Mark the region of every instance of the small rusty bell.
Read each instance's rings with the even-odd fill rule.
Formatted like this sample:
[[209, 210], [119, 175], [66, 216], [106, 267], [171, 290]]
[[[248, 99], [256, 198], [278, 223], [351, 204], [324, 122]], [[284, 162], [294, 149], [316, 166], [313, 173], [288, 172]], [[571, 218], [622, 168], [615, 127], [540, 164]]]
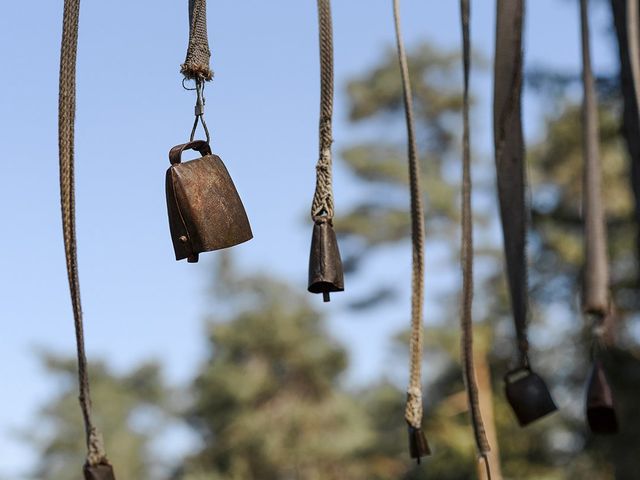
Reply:
[[[170, 230], [177, 261], [186, 258], [191, 263], [197, 262], [199, 253], [226, 248], [248, 241], [253, 237], [250, 225], [243, 205], [228, 171], [219, 157], [213, 154], [207, 141], [198, 140], [173, 147], [169, 152], [170, 166], [166, 174], [166, 195]], [[203, 157], [181, 163], [182, 152], [188, 149], [198, 150]]]
[[509, 372], [505, 376], [505, 390], [507, 399], [517, 418], [520, 425], [523, 427], [557, 410], [556, 406], [545, 383], [541, 377], [535, 373], [527, 366], [523, 366]]
[[416, 460], [419, 465], [422, 457], [431, 455], [431, 451], [426, 438], [422, 429], [420, 428], [416, 428], [412, 425], [408, 425], [409, 443], [409, 449], [411, 458], [417, 459]]
[[109, 463], [103, 463], [93, 466], [85, 464], [83, 470], [85, 480], [115, 480], [113, 468]]
[[330, 292], [340, 292], [344, 290], [344, 286], [343, 269], [336, 236], [332, 226], [329, 220], [321, 220], [314, 223], [311, 246], [309, 265], [309, 278], [308, 291], [312, 293], [322, 293], [324, 302], [330, 301]]
[[603, 366], [599, 361], [595, 361], [593, 365], [589, 380], [587, 389], [586, 410], [588, 424], [592, 432], [596, 434], [614, 434], [618, 432], [618, 422], [611, 388], [607, 380]]

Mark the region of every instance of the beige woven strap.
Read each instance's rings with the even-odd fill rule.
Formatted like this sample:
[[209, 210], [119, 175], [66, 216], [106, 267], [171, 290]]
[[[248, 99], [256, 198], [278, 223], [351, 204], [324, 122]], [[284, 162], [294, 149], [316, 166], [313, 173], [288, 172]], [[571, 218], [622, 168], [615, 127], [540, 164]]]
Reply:
[[583, 296], [583, 307], [586, 312], [601, 318], [605, 317], [609, 309], [609, 280], [605, 216], [602, 195], [599, 143], [598, 108], [591, 63], [587, 0], [580, 0], [581, 32], [583, 70], [582, 75], [584, 94], [582, 116], [583, 149], [584, 163], [583, 208], [585, 235], [585, 258]]
[[206, 0], [189, 0], [189, 16], [190, 28], [188, 48], [185, 61], [181, 66], [181, 73], [188, 79], [209, 81], [214, 76], [209, 64], [211, 55], [209, 46], [207, 29], [206, 4]]
[[311, 216], [314, 221], [327, 221], [331, 224], [334, 214], [334, 207], [332, 181], [332, 126], [334, 83], [332, 18], [330, 0], [317, 0], [319, 35], [321, 82], [321, 92], [319, 130], [319, 157], [316, 167], [316, 185], [311, 210]]
[[402, 37], [399, 7], [399, 0], [393, 0], [393, 7], [397, 47], [402, 81], [408, 142], [408, 158], [411, 208], [412, 256], [412, 290], [411, 313], [410, 364], [410, 376], [405, 413], [405, 419], [413, 428], [421, 429], [423, 410], [421, 388], [421, 375], [423, 340], [423, 301], [424, 279], [424, 210], [422, 202], [422, 192], [420, 182], [420, 169], [414, 130], [414, 121], [411, 86], [406, 53]]
[[76, 92], [76, 65], [80, 0], [64, 0], [63, 28], [61, 48], [59, 90], [59, 123], [58, 127], [61, 209], [66, 262], [72, 305], [76, 338], [79, 382], [79, 400], [83, 415], [86, 436], [87, 454], [87, 463], [92, 466], [108, 463], [102, 443], [101, 435], [92, 423], [90, 388], [84, 342], [83, 321], [78, 270], [75, 218], [74, 151], [74, 135]]
[[472, 314], [473, 292], [473, 238], [471, 198], [472, 188], [469, 119], [469, 86], [470, 64], [470, 9], [469, 0], [460, 0], [463, 52], [464, 85], [463, 98], [463, 141], [462, 210], [461, 220], [462, 224], [461, 259], [463, 279], [461, 323], [462, 331], [462, 358], [464, 377], [475, 440], [478, 452], [490, 478], [490, 468], [486, 456], [490, 450], [490, 446], [486, 434], [480, 408], [478, 388], [475, 373], [473, 349], [473, 331]]

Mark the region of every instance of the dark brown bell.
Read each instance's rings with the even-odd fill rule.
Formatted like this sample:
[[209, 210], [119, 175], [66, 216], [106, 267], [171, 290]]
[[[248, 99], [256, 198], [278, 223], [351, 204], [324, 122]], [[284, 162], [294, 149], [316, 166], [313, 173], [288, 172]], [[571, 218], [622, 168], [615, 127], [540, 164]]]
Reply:
[[344, 290], [344, 286], [343, 269], [336, 236], [332, 226], [328, 221], [318, 221], [314, 223], [310, 254], [309, 267], [309, 278], [308, 291], [312, 293], [322, 293], [325, 302], [330, 301], [330, 292], [340, 292]]
[[586, 411], [588, 424], [592, 432], [596, 434], [614, 434], [618, 432], [618, 425], [612, 390], [606, 378], [605, 372], [600, 362], [595, 360], [590, 376], [587, 389], [587, 394]]
[[[198, 253], [230, 247], [250, 240], [253, 236], [245, 210], [232, 180], [221, 159], [212, 153], [209, 144], [204, 141], [195, 141], [176, 146], [170, 150], [169, 157], [171, 164], [166, 174], [166, 192], [169, 223], [176, 259], [187, 258], [190, 263], [198, 262]], [[203, 157], [181, 163], [181, 153], [188, 149], [198, 150]]]
[[554, 412], [557, 408], [544, 381], [528, 367], [521, 367], [505, 374], [505, 390], [507, 399], [517, 418], [520, 425], [523, 427], [541, 418], [550, 413]]
[[100, 464], [92, 466], [85, 464], [83, 469], [84, 475], [85, 480], [115, 480], [115, 477], [113, 469], [111, 465], [107, 463], [108, 464]]
[[421, 457], [428, 456], [432, 453], [431, 452], [427, 440], [421, 428], [416, 428], [411, 425], [408, 425], [409, 440], [409, 444], [410, 456], [416, 460], [419, 465], [421, 461]]

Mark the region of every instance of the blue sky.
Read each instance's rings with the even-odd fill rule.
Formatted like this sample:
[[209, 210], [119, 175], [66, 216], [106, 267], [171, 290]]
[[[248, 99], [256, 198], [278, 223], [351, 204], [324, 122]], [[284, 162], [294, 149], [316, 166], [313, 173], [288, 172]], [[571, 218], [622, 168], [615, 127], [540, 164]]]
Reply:
[[[150, 357], [163, 361], [170, 382], [186, 382], [203, 352], [202, 323], [207, 291], [214, 284], [209, 253], [197, 265], [174, 261], [167, 225], [164, 186], [168, 148], [187, 139], [192, 120], [194, 97], [182, 89], [178, 71], [187, 46], [187, 2], [114, 0], [81, 3], [77, 127], [77, 207], [80, 271], [89, 358], [103, 358], [118, 371]], [[0, 77], [0, 138], [3, 154], [3, 181], [0, 190], [4, 234], [0, 236], [0, 367], [0, 478], [15, 479], [35, 458], [15, 433], [33, 424], [34, 414], [56, 388], [40, 367], [34, 350], [44, 348], [71, 355], [74, 351], [73, 328], [64, 261], [59, 210], [57, 160], [57, 84], [62, 0], [54, 2], [3, 2], [0, 8], [0, 57], [6, 73]], [[311, 226], [305, 221], [314, 187], [314, 165], [317, 157], [318, 55], [315, 1], [262, 2], [209, 2], [209, 30], [216, 78], [207, 88], [207, 121], [212, 131], [214, 151], [223, 158], [243, 199], [256, 238], [233, 251], [245, 271], [257, 269], [283, 275], [304, 290]], [[367, 280], [381, 274], [405, 286], [402, 297], [366, 318], [350, 318], [344, 309], [350, 292], [332, 296], [330, 326], [334, 334], [350, 347], [353, 361], [350, 379], [363, 382], [377, 374], [385, 361], [388, 336], [402, 327], [408, 308], [410, 247], [406, 244], [395, 251], [406, 264], [381, 259], [371, 263], [359, 277], [347, 278], [347, 289], [357, 293], [367, 288]], [[335, 152], [349, 145], [360, 132], [346, 123], [345, 82], [374, 64], [394, 41], [390, 0], [333, 1], [335, 41], [336, 81]], [[528, 1], [526, 66], [545, 65], [578, 72], [580, 67], [577, 2], [562, 0]], [[405, 37], [409, 48], [424, 38], [448, 50], [459, 50], [458, 2], [404, 0], [402, 7]], [[473, 115], [475, 149], [487, 155], [491, 154], [491, 83], [487, 72], [477, 72], [471, 81], [479, 102]], [[493, 51], [494, 1], [472, 0], [472, 42], [489, 62]], [[595, 9], [592, 25], [595, 72], [610, 72], [616, 63], [607, 30], [608, 14], [604, 2]], [[338, 213], [357, 197], [358, 190], [338, 162], [335, 175], [336, 208]], [[530, 140], [538, 135], [541, 111], [531, 94], [525, 98], [525, 124]], [[435, 320], [437, 284], [427, 294], [426, 322]], [[427, 271], [436, 264], [436, 255], [427, 253]], [[368, 337], [358, 338], [364, 325]]]

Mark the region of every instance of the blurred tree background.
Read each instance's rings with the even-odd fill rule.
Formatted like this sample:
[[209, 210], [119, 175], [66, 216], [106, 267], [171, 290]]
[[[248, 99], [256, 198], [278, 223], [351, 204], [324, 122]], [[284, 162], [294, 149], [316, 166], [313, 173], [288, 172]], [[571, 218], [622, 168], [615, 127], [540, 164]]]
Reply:
[[[98, 362], [91, 369], [97, 416], [119, 479], [246, 480], [418, 479], [461, 480], [475, 477], [475, 455], [459, 360], [459, 286], [440, 296], [441, 321], [427, 327], [425, 360], [431, 380], [425, 386], [425, 430], [435, 453], [419, 468], [408, 459], [404, 419], [404, 385], [395, 378], [383, 378], [357, 390], [343, 380], [348, 364], [347, 351], [328, 334], [322, 312], [311, 305], [307, 292], [266, 274], [238, 274], [231, 254], [217, 254], [211, 314], [206, 320], [207, 355], [189, 386], [179, 391], [164, 384], [159, 366], [148, 364], [119, 376]], [[638, 260], [640, 134], [625, 48], [624, 1], [612, 0], [612, 36], [622, 40], [614, 54], [622, 60], [620, 76], [599, 79], [601, 146], [615, 316], [607, 362], [618, 405], [621, 432], [617, 436], [593, 437], [584, 422], [584, 390], [590, 362], [589, 324], [578, 307], [583, 249], [580, 205], [582, 169], [580, 104], [574, 92], [580, 77], [535, 70], [528, 72], [527, 87], [549, 106], [544, 137], [527, 149], [532, 212], [529, 251], [531, 266], [533, 358], [537, 369], [548, 380], [561, 411], [521, 430], [504, 399], [502, 378], [511, 364], [513, 347], [495, 199], [493, 158], [474, 156], [474, 203], [476, 251], [475, 305], [476, 359], [485, 419], [494, 450], [495, 478], [556, 480], [589, 479], [637, 480], [640, 416], [637, 388], [640, 383], [640, 338]], [[363, 198], [336, 220], [347, 273], [358, 272], [374, 256], [387, 254], [386, 246], [408, 245], [409, 229], [407, 175], [400, 78], [395, 51], [389, 49], [374, 68], [349, 82], [348, 88], [350, 122], [382, 128], [385, 133], [341, 151], [342, 164], [363, 188]], [[412, 49], [410, 59], [425, 196], [427, 237], [446, 246], [446, 268], [457, 271], [459, 236], [461, 109], [461, 68], [459, 55], [424, 44]], [[47, 403], [29, 440], [42, 455], [33, 477], [46, 480], [76, 479], [83, 454], [80, 414], [76, 404], [75, 364], [70, 360], [43, 355], [45, 367], [62, 380], [59, 395]], [[176, 466], [154, 456], [151, 442], [170, 422], [183, 422], [200, 439], [196, 449]], [[380, 278], [370, 295], [350, 301], [352, 310], [367, 311], [395, 298], [397, 286]], [[407, 365], [407, 332], [397, 332], [397, 366]], [[427, 289], [435, 273], [427, 272]]]

